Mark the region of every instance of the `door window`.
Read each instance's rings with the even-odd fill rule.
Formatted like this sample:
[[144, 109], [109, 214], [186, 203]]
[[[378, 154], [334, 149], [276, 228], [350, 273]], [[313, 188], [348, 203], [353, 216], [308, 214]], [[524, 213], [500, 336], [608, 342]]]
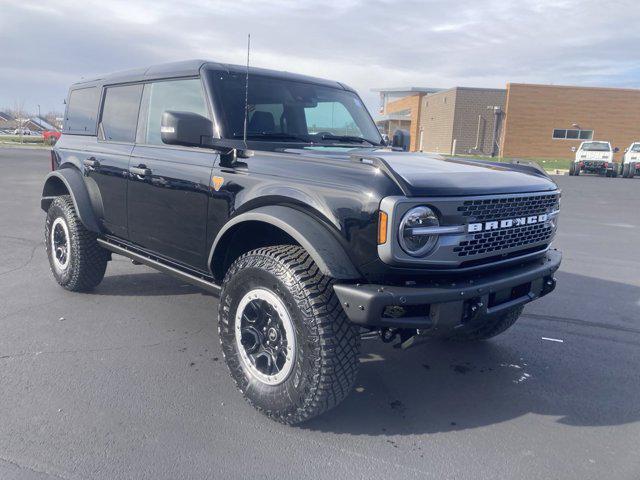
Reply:
[[145, 98], [148, 98], [148, 112], [146, 118], [146, 132], [143, 138], [143, 143], [154, 145], [162, 145], [160, 128], [163, 111], [170, 111], [191, 112], [209, 118], [208, 111], [200, 79], [188, 79], [184, 80], [166, 81], [150, 83], [145, 88]]
[[110, 141], [132, 143], [135, 139], [138, 113], [142, 91], [142, 84], [132, 85], [113, 87], [109, 87], [106, 91], [101, 123], [105, 140]]
[[95, 87], [76, 89], [70, 92], [64, 129], [65, 133], [95, 135], [99, 100], [98, 89]]

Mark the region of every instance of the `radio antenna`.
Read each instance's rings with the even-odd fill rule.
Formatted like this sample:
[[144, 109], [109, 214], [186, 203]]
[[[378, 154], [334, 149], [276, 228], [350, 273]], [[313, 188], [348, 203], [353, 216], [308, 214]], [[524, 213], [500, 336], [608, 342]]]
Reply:
[[244, 121], [243, 136], [244, 146], [247, 150], [247, 133], [248, 111], [248, 103], [249, 81], [249, 71], [250, 49], [250, 34], [248, 34], [247, 51], [246, 77], [245, 84], [245, 102]]

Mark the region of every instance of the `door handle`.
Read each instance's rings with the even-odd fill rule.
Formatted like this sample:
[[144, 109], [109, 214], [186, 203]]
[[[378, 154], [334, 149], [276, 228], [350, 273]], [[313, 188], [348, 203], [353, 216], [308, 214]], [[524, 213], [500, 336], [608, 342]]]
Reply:
[[83, 164], [90, 169], [95, 169], [100, 167], [100, 162], [94, 157], [89, 157], [83, 161]]
[[152, 171], [144, 166], [140, 166], [138, 167], [130, 167], [129, 170], [131, 174], [141, 176], [148, 176], [152, 174]]

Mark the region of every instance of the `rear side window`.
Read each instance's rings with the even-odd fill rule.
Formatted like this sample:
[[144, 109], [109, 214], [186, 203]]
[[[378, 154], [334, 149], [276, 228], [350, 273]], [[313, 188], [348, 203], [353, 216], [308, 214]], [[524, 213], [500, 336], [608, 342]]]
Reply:
[[109, 141], [120, 142], [133, 143], [135, 139], [138, 114], [142, 90], [142, 84], [132, 85], [112, 87], [107, 88], [105, 95], [104, 106], [102, 111], [101, 124], [105, 140]]
[[148, 97], [148, 111], [146, 121], [146, 133], [142, 143], [153, 145], [162, 145], [160, 128], [163, 111], [176, 111], [196, 113], [209, 119], [208, 111], [200, 79], [186, 79], [149, 83], [145, 88], [145, 104]]
[[98, 88], [93, 87], [71, 90], [67, 107], [67, 113], [65, 119], [64, 133], [94, 135], [96, 131], [96, 127], [99, 99]]

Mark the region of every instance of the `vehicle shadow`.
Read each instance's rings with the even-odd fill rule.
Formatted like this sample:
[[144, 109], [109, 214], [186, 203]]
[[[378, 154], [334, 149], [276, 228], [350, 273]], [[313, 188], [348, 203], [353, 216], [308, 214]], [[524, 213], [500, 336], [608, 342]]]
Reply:
[[[466, 344], [431, 339], [405, 351], [375, 340], [364, 341], [360, 372], [354, 392], [336, 409], [305, 424], [302, 428], [326, 432], [368, 435], [406, 435], [463, 430], [496, 424], [529, 414], [557, 417], [556, 422], [574, 426], [594, 426], [617, 425], [640, 421], [640, 374], [637, 367], [640, 363], [640, 325], [624, 327], [624, 318], [600, 318], [600, 323], [582, 315], [581, 304], [573, 298], [574, 318], [526, 313], [510, 331], [490, 341]], [[576, 286], [585, 285], [609, 294], [625, 292], [635, 301], [640, 297], [640, 287], [564, 273], [560, 273], [568, 291], [559, 290], [556, 301], [567, 302], [567, 296]], [[564, 343], [545, 340], [541, 337], [564, 338]]]
[[207, 292], [197, 287], [159, 272], [147, 272], [143, 273], [134, 273], [126, 274], [106, 275], [98, 287], [90, 293], [95, 295], [114, 296], [161, 296], [182, 295], [198, 293], [208, 294]]

